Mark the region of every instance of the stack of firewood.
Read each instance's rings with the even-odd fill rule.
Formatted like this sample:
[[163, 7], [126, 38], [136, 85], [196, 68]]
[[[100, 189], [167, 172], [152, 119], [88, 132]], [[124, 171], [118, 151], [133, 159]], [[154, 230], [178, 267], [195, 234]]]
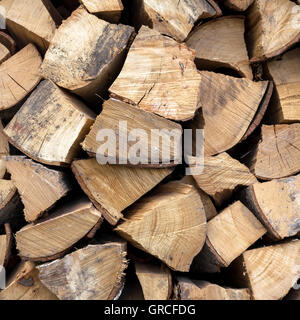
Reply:
[[[51, 300], [58, 299], [160, 299], [225, 300], [300, 299], [298, 280], [300, 276], [300, 173], [300, 100], [300, 2], [288, 0], [67, 0], [61, 1], [39, 0], [1, 0], [0, 7], [7, 28], [0, 32], [0, 262], [2, 277], [6, 271], [6, 286], [0, 289], [0, 300], [13, 299]], [[178, 155], [178, 149], [185, 150], [186, 132], [193, 132], [190, 152]], [[118, 141], [98, 139], [103, 129], [119, 137]], [[125, 136], [131, 152], [120, 146], [120, 139]], [[131, 134], [143, 130], [138, 141], [133, 141]], [[179, 142], [170, 133], [179, 132]], [[197, 140], [197, 132], [202, 134], [203, 140]], [[150, 161], [155, 152], [156, 162]], [[169, 141], [169, 155], [165, 152]]]

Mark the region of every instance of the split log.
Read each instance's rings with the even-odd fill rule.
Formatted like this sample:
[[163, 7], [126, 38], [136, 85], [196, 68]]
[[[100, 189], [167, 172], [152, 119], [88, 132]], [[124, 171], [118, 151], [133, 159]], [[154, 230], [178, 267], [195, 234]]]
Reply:
[[237, 201], [225, 209], [214, 218], [208, 222], [207, 231], [207, 237], [205, 247], [195, 259], [193, 265], [193, 270], [197, 270], [210, 273], [219, 271], [221, 267], [228, 267], [232, 261], [242, 254], [247, 249], [266, 233], [267, 231], [264, 227], [250, 211], [239, 201]]
[[11, 178], [14, 184], [17, 188], [24, 206], [25, 221], [32, 222], [39, 218], [44, 212], [49, 210], [57, 201], [66, 195], [71, 188], [66, 173], [52, 169], [50, 169], [23, 156], [18, 156], [16, 157], [8, 157], [6, 164], [8, 172], [11, 174]]
[[182, 41], [186, 38], [196, 22], [200, 20], [215, 17], [223, 14], [217, 4], [212, 0], [199, 0], [177, 1], [168, 0], [163, 2], [156, 0], [135, 0], [134, 3], [135, 13], [134, 20], [137, 24], [138, 28], [142, 25], [146, 25], [163, 34], [172, 37], [178, 41]]
[[300, 31], [298, 25], [299, 24], [300, 12], [297, 8], [296, 4], [289, 0], [278, 0], [274, 1], [262, 0], [256, 0], [250, 8], [248, 15], [248, 27], [247, 37], [249, 41], [250, 56], [252, 62], [256, 62], [271, 58], [280, 54], [299, 41], [300, 37]]
[[277, 95], [274, 99], [273, 105], [271, 105], [269, 119], [268, 119], [270, 123], [281, 123], [296, 122], [300, 121], [300, 48], [297, 48], [288, 52], [279, 60], [274, 60], [267, 63], [268, 71], [273, 81], [276, 83]]
[[144, 297], [142, 288], [136, 275], [132, 272], [127, 272], [126, 274], [126, 278], [122, 292], [118, 300], [122, 301], [123, 300], [145, 300]]
[[47, 218], [35, 224], [31, 224], [24, 227], [16, 233], [17, 250], [19, 250], [19, 254], [23, 259], [35, 261], [46, 261], [54, 259], [64, 254], [66, 250], [72, 247], [72, 246], [86, 235], [97, 225], [102, 222], [102, 214], [93, 206], [91, 202], [86, 199], [79, 199], [69, 204], [65, 204], [54, 212]]
[[214, 70], [218, 68], [229, 68], [234, 70], [242, 76], [252, 80], [253, 78], [252, 70], [250, 66], [244, 35], [245, 30], [244, 21], [244, 17], [240, 16], [227, 16], [212, 20], [195, 28], [187, 40], [187, 45], [196, 51], [196, 57], [195, 61], [198, 69], [210, 70]]
[[206, 232], [206, 219], [203, 205], [200, 197], [196, 190], [193, 186], [176, 182], [171, 182], [157, 188], [152, 195], [143, 198], [138, 202], [126, 211], [126, 220], [115, 229], [124, 238], [140, 249], [149, 253], [162, 261], [173, 270], [188, 272], [193, 259], [198, 254], [202, 248], [205, 240]]
[[0, 65], [0, 76], [2, 80], [0, 87], [0, 111], [3, 111], [13, 107], [24, 99], [38, 84], [41, 78], [38, 73], [40, 67], [42, 62], [42, 58], [36, 48], [31, 43]]
[[196, 110], [200, 107], [199, 100], [200, 76], [193, 61], [196, 54], [184, 44], [179, 44], [174, 40], [144, 26], [142, 26], [130, 49], [123, 68], [120, 74], [110, 88], [111, 96], [132, 104], [141, 109], [153, 112], [168, 119], [185, 121], [193, 118]]
[[[181, 138], [182, 134], [182, 129], [180, 125], [151, 113], [136, 108], [128, 104], [112, 99], [103, 103], [103, 110], [96, 120], [89, 133], [86, 137], [82, 144], [83, 149], [91, 156], [107, 159], [109, 163], [126, 164], [155, 167], [163, 167], [174, 166], [182, 160], [182, 142]], [[119, 140], [108, 138], [105, 144], [99, 138], [99, 131], [102, 129], [109, 129]], [[129, 150], [121, 145], [122, 141], [128, 144]], [[136, 148], [138, 136], [138, 144], [140, 152], [138, 156]], [[137, 136], [131, 137], [133, 130], [137, 131]], [[113, 151], [111, 155], [107, 154], [109, 150]], [[143, 134], [139, 133], [143, 129]]]
[[256, 178], [245, 165], [244, 165], [224, 152], [215, 156], [204, 157], [204, 162], [202, 166], [199, 166], [199, 160], [195, 157], [189, 157], [189, 163], [198, 163], [198, 166], [191, 166], [191, 172], [197, 184], [200, 188], [214, 199], [215, 203], [219, 206], [231, 197], [233, 191], [239, 186], [248, 186], [257, 182]]
[[4, 158], [5, 156], [9, 155], [9, 146], [8, 141], [6, 137], [3, 133], [3, 125], [1, 119], [0, 120], [0, 179], [3, 179], [5, 175], [6, 171], [6, 162]]
[[264, 224], [268, 230], [271, 236], [280, 239], [293, 236], [300, 232], [300, 175], [298, 175], [282, 179], [261, 183], [256, 183], [242, 191], [242, 200], [249, 208]]
[[14, 0], [6, 14], [6, 21], [8, 30], [18, 39], [21, 44], [26, 45], [32, 43], [37, 46], [43, 54], [47, 49], [56, 29], [56, 25], [60, 22], [55, 19], [58, 15], [54, 7], [49, 0]]
[[0, 235], [0, 266], [6, 266], [8, 262], [10, 255], [11, 248], [12, 244], [12, 233], [10, 227], [10, 226], [7, 222], [5, 225], [5, 233], [4, 235]]
[[224, 5], [230, 9], [234, 10], [235, 11], [246, 11], [251, 5], [254, 1], [255, 0], [225, 0], [224, 3]]
[[295, 124], [269, 125], [271, 126], [263, 125], [261, 131], [261, 140], [253, 151], [249, 155], [248, 160], [250, 169], [259, 179], [268, 180], [286, 177], [298, 173], [300, 170], [300, 124], [296, 123]]
[[111, 165], [100, 165], [95, 158], [83, 160], [77, 160], [72, 163], [72, 169], [78, 182], [83, 190], [94, 204], [102, 213], [104, 217], [110, 224], [115, 225], [123, 216], [122, 211], [136, 201], [143, 195], [152, 189], [156, 185], [173, 171], [167, 168], [163, 169], [130, 167]]
[[44, 286], [39, 279], [38, 272], [33, 262], [21, 262], [17, 269], [13, 274], [9, 280], [7, 287], [2, 291], [0, 291], [0, 300], [57, 300], [57, 297]]
[[253, 297], [256, 300], [277, 300], [283, 298], [288, 293], [292, 286], [296, 283], [300, 276], [300, 240], [293, 240], [286, 243], [249, 250], [245, 252], [242, 256], [246, 274], [246, 281], [249, 282]]
[[242, 140], [252, 122], [261, 103], [264, 103], [264, 98], [268, 88], [268, 81], [256, 82], [246, 79], [241, 79], [212, 72], [201, 71], [200, 99], [200, 103], [202, 106], [203, 115], [199, 112], [190, 125], [193, 129], [204, 129], [204, 153], [208, 156], [220, 153], [233, 147]]
[[126, 242], [112, 242], [100, 245], [91, 245], [67, 255], [63, 258], [46, 264], [40, 265], [38, 268], [40, 272], [39, 277], [42, 283], [52, 291], [61, 300], [113, 300], [119, 293], [122, 288], [124, 271], [127, 267], [126, 254]]
[[180, 300], [250, 300], [250, 294], [248, 289], [236, 289], [225, 287], [219, 286], [219, 285], [200, 280], [192, 280], [188, 278], [182, 277], [177, 278], [178, 283], [175, 288], [175, 296]]
[[100, 18], [108, 21], [112, 23], [118, 23], [121, 17], [121, 14], [124, 8], [121, 0], [106, 0], [102, 1], [94, 0], [80, 0], [81, 2], [87, 10], [91, 13], [95, 14]]
[[49, 47], [40, 70], [42, 76], [47, 79], [51, 80], [61, 87], [65, 88], [81, 96], [89, 102], [99, 101], [97, 94], [103, 95], [119, 72], [125, 58], [126, 48], [129, 41], [134, 31], [132, 27], [120, 24], [115, 25], [99, 19], [92, 14], [89, 14], [84, 8], [80, 7], [66, 20], [62, 24], [58, 29]]
[[170, 298], [172, 291], [172, 278], [170, 270], [162, 264], [160, 265], [135, 263], [136, 274], [142, 287], [143, 293], [145, 300], [167, 300]]
[[0, 64], [5, 61], [10, 57], [15, 54], [16, 49], [16, 45], [15, 42], [7, 33], [0, 31]]
[[66, 93], [50, 81], [45, 80], [39, 84], [37, 88], [30, 96], [4, 130], [4, 132], [8, 137], [10, 143], [34, 160], [41, 162], [45, 164], [60, 166], [70, 164], [73, 158], [79, 155], [81, 149], [79, 143], [83, 140], [94, 120], [95, 116], [82, 102]]

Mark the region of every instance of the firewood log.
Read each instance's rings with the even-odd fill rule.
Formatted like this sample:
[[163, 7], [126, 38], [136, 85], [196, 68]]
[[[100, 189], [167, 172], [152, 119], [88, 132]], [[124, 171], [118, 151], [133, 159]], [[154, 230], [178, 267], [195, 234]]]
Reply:
[[134, 31], [132, 27], [120, 24], [118, 25], [111, 24], [89, 13], [81, 6], [66, 20], [62, 24], [58, 29], [53, 38], [43, 61], [40, 72], [43, 77], [53, 81], [58, 85], [79, 95], [89, 102], [100, 101], [96, 94], [103, 95], [119, 72], [125, 57], [125, 50], [130, 39]]
[[102, 220], [102, 214], [93, 206], [91, 202], [84, 198], [65, 204], [57, 209], [48, 217], [34, 224], [30, 224], [24, 227], [16, 233], [17, 248], [21, 257], [27, 260], [38, 261], [43, 261], [52, 260], [64, 254], [66, 250], [73, 246], [77, 242], [81, 239], [97, 224]]
[[6, 14], [6, 22], [8, 30], [18, 39], [18, 41], [24, 45], [31, 43], [37, 46], [43, 54], [47, 49], [56, 29], [56, 25], [60, 22], [55, 20], [58, 14], [49, 0], [14, 0]]
[[197, 270], [210, 273], [219, 271], [220, 267], [228, 267], [234, 259], [235, 259], [267, 232], [263, 225], [259, 221], [239, 200], [225, 209], [211, 220], [207, 223], [207, 237], [205, 247], [196, 258], [193, 264], [193, 270]]
[[16, 49], [16, 45], [15, 42], [7, 33], [0, 31], [0, 64], [6, 60], [10, 57], [15, 54]]
[[145, 300], [167, 300], [170, 298], [172, 291], [172, 277], [170, 271], [167, 267], [162, 264], [161, 265], [149, 264], [142, 264], [136, 262], [135, 265], [136, 274], [142, 287], [143, 293]]
[[9, 146], [8, 141], [6, 137], [3, 133], [3, 125], [1, 119], [0, 120], [0, 179], [3, 179], [5, 175], [6, 171], [6, 165], [5, 156], [9, 155], [10, 149], [9, 151]]
[[5, 233], [4, 235], [0, 235], [0, 266], [6, 266], [8, 262], [10, 255], [11, 248], [12, 244], [12, 234], [10, 226], [7, 222], [5, 225]]
[[296, 123], [295, 124], [269, 125], [271, 126], [263, 125], [261, 129], [261, 140], [255, 148], [249, 155], [248, 160], [251, 172], [253, 172], [258, 179], [267, 180], [286, 177], [298, 173], [300, 170], [300, 124]]
[[80, 100], [66, 93], [50, 81], [45, 80], [39, 84], [37, 88], [30, 96], [4, 130], [4, 132], [8, 137], [10, 143], [30, 157], [35, 160], [46, 164], [60, 166], [70, 164], [73, 158], [78, 155], [81, 149], [79, 143], [83, 140], [94, 120], [95, 116]]
[[244, 17], [240, 16], [227, 16], [212, 20], [195, 28], [187, 40], [187, 45], [196, 51], [196, 64], [199, 69], [213, 70], [222, 67], [233, 69], [242, 76], [252, 80], [253, 76], [249, 61], [246, 45], [244, 38], [245, 27], [244, 26]]
[[109, 89], [111, 96], [132, 104], [141, 109], [153, 112], [168, 119], [185, 121], [193, 118], [196, 110], [200, 107], [199, 100], [199, 96], [200, 76], [197, 71], [194, 61], [195, 53], [184, 44], [179, 44], [174, 40], [144, 26], [142, 26], [130, 49], [123, 68], [121, 72], [115, 81]]
[[178, 41], [182, 41], [186, 38], [196, 22], [200, 20], [215, 17], [223, 14], [217, 4], [212, 0], [199, 0], [177, 1], [167, 0], [162, 3], [160, 0], [135, 0], [134, 3], [135, 10], [134, 15], [134, 19], [138, 26], [142, 25], [146, 25], [163, 34], [172, 37]]
[[6, 167], [11, 176], [11, 178], [14, 184], [17, 188], [24, 206], [25, 221], [32, 222], [38, 218], [46, 211], [50, 209], [57, 201], [66, 195], [71, 188], [66, 173], [54, 169], [50, 169], [23, 156], [7, 157]]
[[94, 158], [83, 160], [77, 160], [72, 163], [72, 169], [78, 182], [83, 190], [94, 204], [102, 213], [104, 217], [110, 224], [115, 225], [123, 216], [122, 211], [136, 201], [172, 172], [172, 169], [164, 168], [160, 169], [154, 168], [146, 168], [130, 167], [114, 165], [100, 165]]
[[248, 26], [247, 37], [249, 41], [249, 45], [251, 61], [255, 62], [264, 60], [281, 54], [294, 44], [299, 41], [300, 37], [299, 23], [300, 11], [294, 8], [298, 5], [289, 0], [276, 0], [272, 1], [264, 0], [255, 0], [248, 13]]
[[64, 300], [112, 300], [117, 296], [122, 288], [124, 271], [127, 267], [126, 254], [126, 242], [112, 242], [110, 243], [95, 245], [90, 245], [82, 249], [77, 250], [61, 259], [45, 264], [39, 266], [39, 277], [42, 283], [52, 291], [59, 299]]
[[300, 232], [300, 196], [299, 192], [300, 188], [300, 175], [299, 175], [281, 179], [277, 179], [267, 182], [254, 184], [246, 189], [242, 191], [242, 200], [250, 209], [265, 225], [271, 235], [272, 236], [278, 239], [284, 239], [282, 238], [293, 236]]
[[250, 294], [248, 289], [236, 289], [225, 287], [205, 281], [199, 280], [192, 280], [188, 278], [182, 277], [177, 277], [178, 284], [175, 287], [175, 296], [180, 300], [250, 300]]
[[8, 281], [7, 287], [2, 291], [0, 291], [0, 300], [58, 300], [58, 298], [43, 285], [39, 279], [38, 272], [34, 263], [26, 261], [28, 262], [21, 262]]
[[80, 1], [89, 12], [95, 14], [100, 18], [108, 21], [112, 23], [118, 23], [121, 17], [121, 14], [124, 8], [121, 0], [106, 0], [102, 1], [94, 0], [80, 0]]
[[115, 229], [119, 234], [138, 248], [151, 254], [158, 258], [173, 270], [188, 272], [193, 259], [198, 254], [202, 248], [205, 240], [206, 232], [206, 218], [203, 205], [200, 197], [196, 190], [193, 186], [176, 182], [171, 182], [157, 188], [152, 195], [143, 198], [138, 202], [126, 211], [126, 220]]
[[40, 55], [36, 48], [31, 43], [4, 62], [0, 66], [0, 76], [2, 80], [0, 86], [0, 110], [1, 112], [14, 106], [23, 100], [38, 84], [41, 78], [38, 73], [42, 60]]
[[[205, 192], [212, 197], [217, 205], [220, 205], [230, 198], [234, 189], [239, 186], [248, 186], [257, 182], [256, 177], [252, 174], [248, 168], [237, 160], [232, 158], [225, 152], [214, 156], [204, 157], [204, 162], [202, 166], [191, 166], [191, 172], [198, 186]], [[199, 160], [194, 161], [195, 157], [190, 157], [192, 163], [199, 163]], [[199, 170], [201, 170], [199, 174]]]
[[[143, 166], [160, 167], [176, 166], [181, 160], [181, 154], [182, 146], [181, 141], [182, 129], [180, 125], [169, 120], [160, 117], [152, 113], [138, 109], [128, 104], [112, 99], [110, 99], [103, 104], [103, 110], [96, 120], [89, 133], [86, 137], [82, 144], [83, 149], [91, 156], [102, 156], [106, 158], [107, 150], [114, 150], [110, 160], [118, 164], [127, 164]], [[120, 145], [122, 141], [127, 142], [129, 140], [132, 130], [144, 130], [143, 135], [139, 134], [140, 155], [137, 158], [136, 151], [131, 153], [131, 147], [129, 142], [129, 150], [126, 150]], [[117, 141], [108, 139], [107, 143], [102, 147], [103, 143], [98, 136], [101, 129], [113, 130], [114, 134], [118, 137]], [[125, 127], [120, 127], [120, 121], [124, 121]], [[171, 151], [167, 153], [163, 150], [168, 150], [168, 145]], [[173, 131], [176, 138], [171, 138]], [[132, 140], [137, 137], [131, 137]]]
[[225, 0], [224, 3], [224, 5], [230, 9], [234, 10], [235, 11], [246, 11], [254, 1], [255, 0]]

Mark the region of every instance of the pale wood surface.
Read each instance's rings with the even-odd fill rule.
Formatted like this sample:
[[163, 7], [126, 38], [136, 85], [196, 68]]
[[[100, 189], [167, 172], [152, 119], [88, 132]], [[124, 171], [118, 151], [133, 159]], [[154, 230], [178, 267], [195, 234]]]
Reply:
[[7, 222], [4, 226], [5, 232], [5, 234], [1, 235], [0, 236], [0, 266], [6, 266], [9, 261], [12, 245], [12, 239], [13, 237], [10, 226]]
[[225, 0], [224, 3], [225, 6], [233, 10], [238, 11], [244, 11], [248, 9], [250, 5], [255, 1], [253, 0]]

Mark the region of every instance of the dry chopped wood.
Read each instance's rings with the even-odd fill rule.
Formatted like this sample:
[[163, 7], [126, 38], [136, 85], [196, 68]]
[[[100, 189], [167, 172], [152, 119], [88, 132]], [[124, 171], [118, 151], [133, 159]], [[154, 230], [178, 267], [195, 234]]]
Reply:
[[161, 265], [147, 264], [137, 263], [136, 261], [135, 266], [136, 274], [142, 287], [143, 293], [145, 300], [167, 300], [170, 298], [172, 291], [172, 277], [170, 271], [167, 267], [162, 264]]
[[174, 40], [144, 26], [142, 26], [130, 49], [123, 68], [121, 72], [109, 90], [112, 96], [133, 104], [137, 107], [144, 110], [153, 112], [163, 117], [174, 120], [186, 121], [194, 117], [195, 111], [200, 107], [199, 100], [199, 94], [200, 78], [193, 60], [195, 55], [194, 51], [190, 50], [185, 44], [179, 44]]
[[205, 281], [201, 280], [192, 280], [188, 278], [182, 277], [177, 278], [178, 283], [175, 288], [175, 294], [179, 300], [185, 300], [250, 300], [250, 294], [248, 289], [236, 289], [225, 287]]
[[173, 270], [188, 272], [193, 259], [198, 254], [202, 248], [205, 240], [206, 232], [206, 218], [203, 205], [200, 197], [195, 187], [189, 185], [176, 182], [171, 182], [157, 188], [152, 195], [143, 198], [132, 207], [126, 211], [126, 220], [115, 229], [119, 234], [130, 242], [135, 246], [153, 255], [161, 260]]
[[43, 221], [39, 221], [35, 224], [30, 224], [24, 227], [16, 233], [17, 248], [21, 257], [27, 260], [38, 261], [45, 261], [53, 259], [64, 254], [66, 250], [73, 246], [77, 242], [90, 232], [95, 225], [102, 221], [102, 214], [93, 206], [91, 202], [84, 198], [74, 201], [70, 204], [68, 203], [57, 209]]
[[242, 197], [244, 202], [259, 219], [263, 222], [272, 236], [279, 239], [296, 235], [300, 230], [300, 192], [299, 194], [300, 186], [300, 175], [299, 175], [277, 180], [277, 179], [267, 182], [254, 184], [243, 191]]
[[77, 160], [72, 163], [72, 169], [80, 186], [94, 204], [102, 213], [104, 217], [110, 224], [115, 225], [123, 216], [122, 211], [136, 201], [172, 172], [172, 169], [164, 168], [160, 169], [154, 168], [143, 168], [109, 165], [100, 165], [95, 158], [83, 160]]
[[6, 266], [9, 260], [11, 251], [12, 243], [12, 234], [10, 226], [7, 222], [5, 225], [5, 234], [1, 235], [0, 236], [0, 266]]
[[97, 18], [94, 14], [89, 14], [84, 8], [80, 7], [59, 27], [46, 53], [40, 72], [43, 77], [51, 80], [61, 87], [68, 89], [81, 96], [89, 102], [99, 101], [97, 94], [101, 95], [104, 94], [119, 72], [124, 60], [127, 45], [134, 31], [132, 27], [120, 24], [116, 25]]
[[[162, 167], [175, 166], [181, 161], [181, 152], [182, 146], [181, 141], [182, 129], [180, 125], [176, 123], [160, 117], [156, 115], [143, 110], [140, 110], [128, 104], [112, 99], [103, 103], [103, 110], [96, 120], [89, 133], [86, 137], [82, 144], [83, 149], [91, 156], [101, 157], [110, 161], [110, 163], [139, 165], [140, 166]], [[118, 139], [108, 139], [105, 144], [100, 140], [98, 135], [100, 130], [110, 128]], [[136, 139], [131, 130], [136, 130], [139, 140], [138, 147], [136, 144]], [[124, 148], [121, 144], [128, 142], [129, 146]], [[136, 148], [139, 148], [140, 152], [138, 156]], [[170, 148], [170, 152], [165, 152], [166, 148]], [[109, 156], [109, 150], [113, 150], [111, 156]], [[138, 133], [143, 129], [143, 133]], [[172, 136], [177, 138], [172, 139]], [[130, 143], [135, 146], [131, 146]]]
[[94, 120], [95, 116], [81, 101], [58, 88], [54, 83], [44, 80], [30, 96], [4, 130], [4, 133], [8, 136], [9, 142], [34, 160], [47, 164], [59, 166], [70, 164], [73, 158], [79, 155], [81, 149], [79, 143], [83, 140]]
[[204, 24], [199, 25], [191, 34], [187, 40], [187, 45], [195, 50], [196, 54], [196, 64], [199, 69], [212, 70], [223, 67], [232, 69], [238, 72], [243, 77], [253, 79], [252, 69], [251, 69], [244, 36], [245, 29], [244, 22], [244, 17], [240, 16], [227, 16], [211, 20]]
[[255, 0], [225, 0], [224, 3], [224, 5], [230, 9], [237, 11], [245, 11], [251, 6], [254, 1]]
[[99, 245], [90, 245], [82, 249], [76, 251], [59, 260], [56, 260], [47, 264], [40, 265], [38, 268], [40, 272], [39, 277], [42, 283], [54, 293], [62, 300], [113, 300], [119, 293], [122, 288], [124, 271], [127, 267], [126, 254], [126, 242], [112, 242]]

